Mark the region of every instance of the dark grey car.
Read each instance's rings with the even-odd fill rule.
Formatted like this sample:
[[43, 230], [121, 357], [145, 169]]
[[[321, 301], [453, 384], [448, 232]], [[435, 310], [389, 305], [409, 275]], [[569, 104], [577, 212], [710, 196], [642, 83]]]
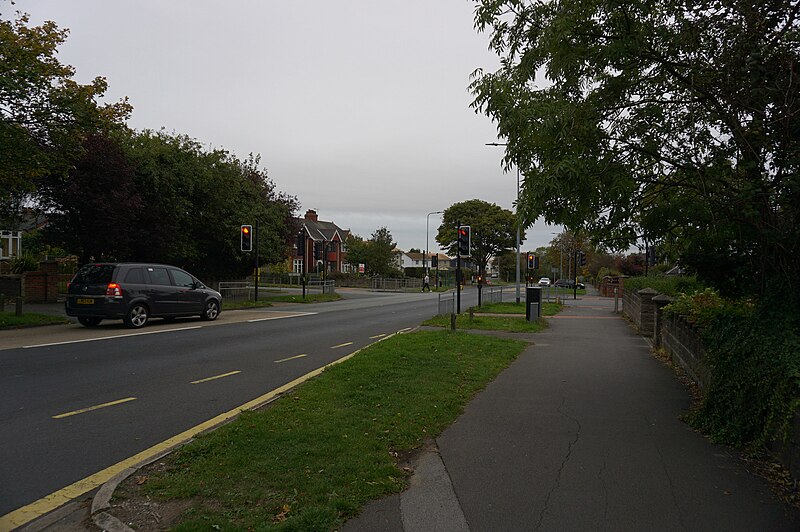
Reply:
[[220, 293], [207, 287], [191, 274], [177, 267], [160, 264], [134, 263], [97, 263], [86, 265], [80, 269], [68, 286], [68, 293], [65, 305], [66, 315], [77, 317], [79, 322], [86, 326], [96, 326], [104, 319], [122, 319], [127, 326], [133, 328], [142, 328], [151, 316], [168, 318], [197, 315], [206, 320], [215, 320], [220, 313], [222, 297]]

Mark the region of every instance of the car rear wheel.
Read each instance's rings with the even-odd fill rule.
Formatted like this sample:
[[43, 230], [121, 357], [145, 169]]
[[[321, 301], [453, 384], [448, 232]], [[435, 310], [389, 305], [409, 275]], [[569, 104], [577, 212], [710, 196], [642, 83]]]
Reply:
[[129, 309], [124, 319], [124, 322], [127, 327], [136, 329], [144, 327], [148, 320], [148, 309], [144, 304], [138, 303], [134, 303]]
[[201, 315], [201, 319], [208, 321], [212, 321], [216, 319], [219, 314], [219, 304], [216, 300], [212, 300], [207, 301], [204, 307], [203, 313]]
[[87, 327], [94, 327], [98, 325], [102, 320], [102, 318], [92, 317], [78, 317], [79, 323]]

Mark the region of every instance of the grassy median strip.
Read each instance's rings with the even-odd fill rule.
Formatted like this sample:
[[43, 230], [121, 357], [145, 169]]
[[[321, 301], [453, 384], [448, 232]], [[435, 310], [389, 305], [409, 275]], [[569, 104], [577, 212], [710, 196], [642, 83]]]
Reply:
[[330, 368], [263, 411], [243, 413], [236, 421], [201, 437], [170, 456], [163, 467], [141, 472], [148, 479], [139, 487], [134, 481], [123, 485], [121, 494], [131, 497], [131, 490], [143, 490], [135, 496], [178, 502], [187, 506], [176, 530], [331, 530], [356, 513], [365, 502], [405, 489], [407, 473], [397, 465], [397, 457], [418, 448], [426, 438], [434, 438], [457, 418], [466, 403], [522, 351], [524, 342], [441, 331], [427, 331], [396, 336], [365, 349], [354, 358]]
[[[525, 303], [496, 303], [474, 308], [474, 316], [471, 320], [468, 313], [457, 316], [456, 329], [463, 329], [494, 330], [509, 332], [524, 333], [538, 332], [547, 327], [546, 321], [542, 320], [529, 322], [524, 319]], [[450, 315], [440, 315], [426, 321], [422, 325], [450, 328], [451, 324]], [[562, 306], [556, 303], [542, 303], [543, 316], [555, 315], [561, 310]], [[495, 316], [479, 315], [480, 313], [495, 314], [507, 314], [507, 316]]]
[[27, 327], [34, 326], [69, 323], [69, 320], [63, 317], [34, 313], [24, 313], [18, 317], [14, 312], [0, 312], [0, 329], [7, 328]]
[[[500, 303], [486, 304], [476, 308], [475, 313], [512, 314], [525, 315], [525, 303], [523, 302], [517, 303], [506, 302]], [[556, 314], [562, 309], [562, 305], [556, 303], [544, 302], [542, 306], [542, 315], [547, 316], [551, 316]]]

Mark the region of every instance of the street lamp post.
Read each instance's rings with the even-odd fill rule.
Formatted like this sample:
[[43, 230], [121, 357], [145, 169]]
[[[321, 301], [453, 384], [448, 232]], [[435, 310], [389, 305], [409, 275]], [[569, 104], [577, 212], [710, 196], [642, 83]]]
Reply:
[[[520, 175], [519, 166], [517, 165], [517, 182], [516, 193], [517, 197], [516, 204], [517, 224], [516, 233], [516, 256], [515, 260], [516, 266], [516, 303], [519, 304], [521, 300], [520, 289], [520, 228], [519, 205], [519, 192], [520, 188], [519, 185]], [[487, 146], [507, 146], [507, 143], [486, 143]]]
[[427, 214], [426, 219], [426, 246], [425, 253], [423, 256], [423, 267], [426, 274], [429, 272], [426, 261], [429, 251], [429, 219], [430, 215], [437, 214], [443, 214], [443, 211], [435, 211]]

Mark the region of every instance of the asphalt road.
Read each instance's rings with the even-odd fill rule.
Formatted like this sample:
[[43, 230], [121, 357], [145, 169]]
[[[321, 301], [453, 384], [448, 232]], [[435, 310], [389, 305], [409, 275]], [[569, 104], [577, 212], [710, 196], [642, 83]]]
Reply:
[[[186, 320], [151, 325], [133, 334], [114, 321], [92, 330], [73, 325], [0, 332], [0, 450], [0, 515], [30, 503], [259, 396], [399, 330], [416, 326], [437, 312], [437, 294], [377, 294], [361, 292], [344, 292], [346, 300], [333, 303], [226, 312], [214, 323]], [[464, 293], [461, 307], [475, 303], [475, 290]]]

